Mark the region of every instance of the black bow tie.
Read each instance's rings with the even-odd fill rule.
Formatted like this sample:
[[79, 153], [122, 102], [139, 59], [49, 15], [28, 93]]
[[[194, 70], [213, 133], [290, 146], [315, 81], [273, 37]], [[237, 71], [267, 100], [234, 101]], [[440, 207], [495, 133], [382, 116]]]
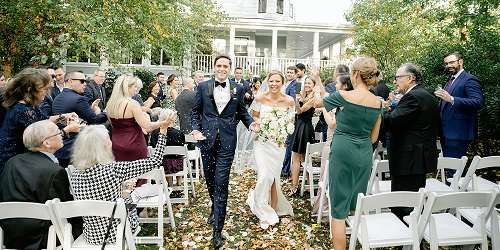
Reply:
[[215, 81], [215, 87], [222, 86], [220, 87], [225, 88], [226, 84], [226, 82], [221, 82]]

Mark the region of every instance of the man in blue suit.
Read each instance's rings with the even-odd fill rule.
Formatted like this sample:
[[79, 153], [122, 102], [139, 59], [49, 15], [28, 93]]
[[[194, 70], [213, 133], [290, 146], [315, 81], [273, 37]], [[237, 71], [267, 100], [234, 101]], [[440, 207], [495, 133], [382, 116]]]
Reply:
[[461, 54], [456, 51], [445, 56], [444, 63], [447, 72], [450, 76], [447, 82], [442, 88], [438, 88], [435, 93], [441, 100], [440, 106], [442, 125], [442, 134], [441, 141], [444, 157], [448, 157], [459, 158], [465, 155], [469, 143], [477, 137], [477, 121], [478, 111], [484, 104], [484, 97], [481, 88], [479, 78], [463, 70], [463, 58]]
[[223, 55], [215, 57], [214, 63], [215, 79], [208, 80], [199, 84], [192, 111], [192, 134], [198, 142], [198, 146], [201, 151], [206, 183], [212, 203], [212, 207], [211, 214], [207, 222], [213, 226], [213, 234], [212, 243], [215, 248], [223, 247], [224, 241], [221, 234], [224, 224], [227, 202], [229, 177], [231, 165], [234, 157], [237, 140], [236, 126], [241, 120], [245, 126], [256, 132], [259, 128], [258, 124], [254, 122], [244, 105], [243, 99], [244, 93], [244, 87], [228, 80], [228, 75], [231, 70], [232, 60], [227, 56]]
[[[288, 66], [286, 76], [288, 81], [286, 85], [285, 94], [295, 99], [296, 95], [296, 80], [297, 68], [294, 66]], [[286, 142], [286, 146], [287, 145], [283, 164], [282, 171], [282, 175], [289, 176], [290, 174], [291, 157], [292, 145], [291, 143], [292, 139], [292, 135], [288, 135]]]
[[[100, 99], [96, 99], [92, 104], [89, 104], [88, 99], [84, 94], [86, 86], [85, 75], [80, 72], [71, 72], [65, 75], [65, 87], [61, 93], [54, 99], [52, 109], [53, 113], [56, 114], [75, 113], [88, 124], [99, 124], [107, 122], [107, 115], [101, 112], [100, 108], [98, 106]], [[69, 136], [64, 138], [64, 146], [54, 154], [58, 158], [60, 166], [65, 167], [70, 163], [72, 145], [76, 138], [76, 134], [70, 134]]]

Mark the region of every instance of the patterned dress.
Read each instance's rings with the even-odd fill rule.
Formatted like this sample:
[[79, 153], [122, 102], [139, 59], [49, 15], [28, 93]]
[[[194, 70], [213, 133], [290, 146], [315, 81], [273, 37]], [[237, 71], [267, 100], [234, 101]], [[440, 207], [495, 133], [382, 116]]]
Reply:
[[[167, 139], [166, 135], [160, 134], [157, 148], [153, 157], [149, 158], [132, 161], [118, 162], [117, 161], [104, 165], [98, 164], [84, 170], [76, 170], [71, 179], [72, 186], [74, 187], [74, 196], [75, 200], [96, 200], [115, 201], [120, 198], [122, 183], [126, 180], [137, 177], [155, 168], [159, 168], [162, 162], [163, 155], [165, 151]], [[103, 243], [109, 219], [102, 217], [87, 216], [83, 218], [84, 224], [84, 236], [88, 243], [99, 245]], [[139, 224], [136, 210], [134, 209], [128, 213], [128, 222], [130, 224], [134, 234]], [[119, 222], [116, 218], [110, 231], [109, 243], [114, 243], [116, 240], [116, 228]], [[124, 202], [129, 203], [130, 199]]]
[[7, 160], [16, 155], [17, 155], [28, 151], [24, 146], [22, 139], [23, 133], [26, 127], [38, 121], [44, 120], [49, 118], [38, 108], [29, 104], [17, 103], [8, 109], [5, 115], [4, 120], [0, 129], [0, 174]]

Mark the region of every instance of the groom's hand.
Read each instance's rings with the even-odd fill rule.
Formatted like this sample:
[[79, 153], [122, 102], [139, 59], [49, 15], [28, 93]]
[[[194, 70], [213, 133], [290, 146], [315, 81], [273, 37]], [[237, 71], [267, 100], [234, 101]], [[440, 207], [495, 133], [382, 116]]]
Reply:
[[250, 130], [256, 133], [260, 131], [260, 125], [259, 123], [254, 121], [254, 122], [251, 123], [249, 127]]
[[193, 135], [194, 139], [198, 141], [203, 140], [207, 139], [206, 138], [201, 132], [197, 130], [194, 130], [190, 133]]

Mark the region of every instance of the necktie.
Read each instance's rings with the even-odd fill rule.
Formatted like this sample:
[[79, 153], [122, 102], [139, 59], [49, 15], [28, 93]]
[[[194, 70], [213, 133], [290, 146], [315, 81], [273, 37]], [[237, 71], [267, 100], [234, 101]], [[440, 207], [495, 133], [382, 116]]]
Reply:
[[221, 87], [225, 88], [226, 84], [226, 82], [223, 82], [215, 81], [215, 87], [221, 86]]
[[451, 87], [455, 78], [453, 75], [448, 81], [445, 87], [445, 89], [448, 93], [449, 91], [450, 93]]

